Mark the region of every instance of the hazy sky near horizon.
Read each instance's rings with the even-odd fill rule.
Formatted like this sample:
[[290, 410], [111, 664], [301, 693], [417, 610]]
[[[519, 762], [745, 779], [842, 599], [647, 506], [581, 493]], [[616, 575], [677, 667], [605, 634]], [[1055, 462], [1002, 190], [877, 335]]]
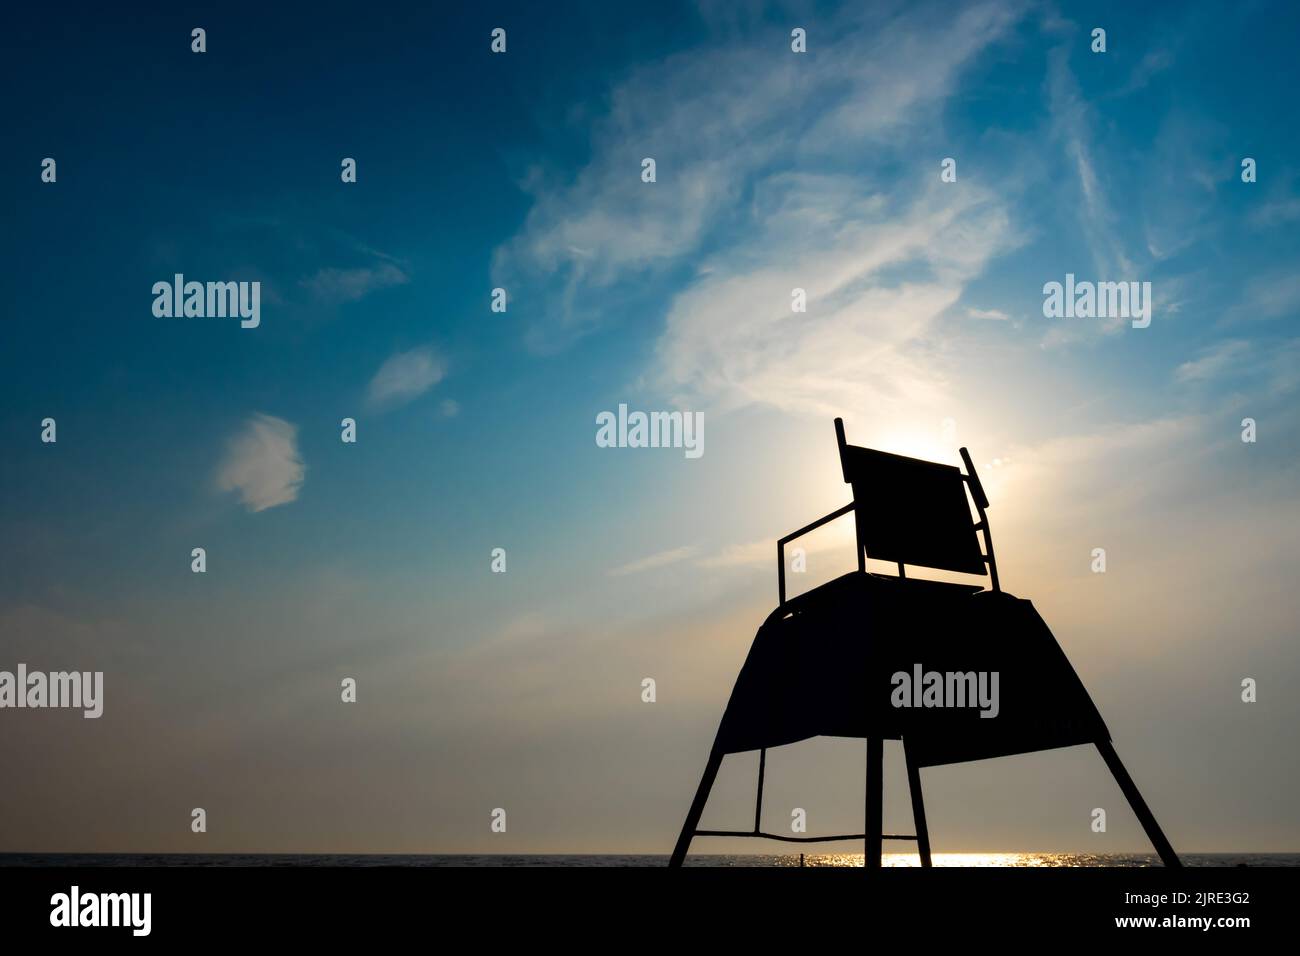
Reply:
[[[262, 4], [178, 5], [122, 23], [103, 10], [11, 12], [2, 70], [11, 142], [0, 158], [6, 195], [0, 390], [0, 669], [104, 670], [105, 713], [0, 710], [0, 851], [669, 852], [686, 812], [737, 671], [776, 594], [775, 539], [846, 502], [830, 420], [843, 415], [851, 442], [950, 462], [968, 445], [984, 478], [1004, 589], [1033, 600], [1097, 702], [1123, 759], [1177, 850], [1300, 850], [1298, 487], [1300, 476], [1300, 178], [1293, 4], [707, 4], [363, 8], [326, 2], [303, 14]], [[924, 771], [934, 850], [1145, 850], [1148, 844], [1095, 751], [1080, 748]], [[811, 832], [857, 832], [863, 808], [863, 742], [819, 739], [768, 754], [768, 828], [805, 807]], [[190, 279], [261, 281], [261, 323], [154, 317], [151, 287], [179, 272]], [[702, 411], [705, 451], [597, 448], [596, 415], [619, 407]], [[1151, 282], [1152, 323], [1043, 317], [1043, 284], [1077, 279]], [[704, 821], [729, 828], [752, 820], [754, 755], [728, 758]], [[813, 537], [802, 591], [854, 567], [846, 527]], [[900, 754], [887, 746], [886, 831], [911, 832]], [[694, 851], [768, 851], [767, 843], [699, 840]], [[791, 288], [808, 289], [808, 313], [791, 314]], [[208, 833], [190, 833], [192, 807], [208, 811]], [[58, 183], [39, 182], [42, 158], [57, 159]], [[339, 182], [342, 157], [357, 159], [357, 183]], [[489, 832], [493, 808], [507, 808], [508, 833]], [[1240, 702], [1244, 677], [1259, 680], [1258, 703]], [[496, 26], [509, 31], [505, 55], [488, 52]], [[808, 53], [790, 52], [792, 28], [807, 29]], [[1108, 833], [1089, 830], [1096, 806], [1109, 809]], [[207, 573], [190, 573], [192, 548], [207, 549]], [[57, 419], [57, 444], [40, 443], [43, 418]], [[207, 29], [207, 53], [189, 51], [194, 26]], [[357, 419], [357, 443], [340, 442], [342, 418]], [[357, 679], [357, 703], [340, 702], [342, 678]], [[508, 290], [508, 312], [490, 311], [492, 288]], [[1107, 29], [1106, 53], [1089, 51], [1094, 26]], [[657, 680], [657, 703], [641, 702], [642, 678]], [[507, 573], [490, 572], [492, 549], [506, 549]], [[1258, 182], [1242, 183], [1242, 158], [1257, 160]], [[939, 181], [944, 158], [957, 159], [957, 182]], [[1090, 571], [1095, 547], [1107, 549], [1107, 573]], [[656, 183], [641, 182], [642, 158], [656, 159]]]

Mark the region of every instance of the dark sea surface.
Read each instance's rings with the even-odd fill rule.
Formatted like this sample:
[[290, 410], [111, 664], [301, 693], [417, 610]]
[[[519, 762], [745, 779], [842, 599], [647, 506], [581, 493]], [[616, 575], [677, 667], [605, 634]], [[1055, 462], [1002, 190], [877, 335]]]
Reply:
[[[474, 855], [362, 854], [70, 854], [0, 853], [0, 867], [64, 866], [73, 867], [95, 866], [276, 867], [659, 867], [667, 865], [668, 855], [517, 855], [495, 854]], [[935, 866], [978, 867], [1141, 867], [1160, 866], [1157, 856], [1150, 854], [998, 853], [933, 854]], [[1185, 865], [1199, 867], [1300, 867], [1300, 853], [1189, 853], [1179, 855]], [[799, 867], [800, 854], [698, 855], [689, 857], [685, 865], [720, 867]], [[807, 854], [804, 866], [862, 867], [862, 854]], [[885, 854], [884, 866], [918, 866], [916, 854]]]

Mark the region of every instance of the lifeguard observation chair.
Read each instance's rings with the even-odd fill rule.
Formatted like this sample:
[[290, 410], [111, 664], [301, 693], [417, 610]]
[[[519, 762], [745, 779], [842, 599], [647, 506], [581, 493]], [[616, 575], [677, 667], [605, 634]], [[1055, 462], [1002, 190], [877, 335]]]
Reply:
[[[681, 866], [695, 836], [756, 837], [792, 842], [864, 841], [866, 867], [880, 866], [883, 839], [917, 841], [921, 865], [931, 866], [931, 849], [920, 783], [920, 768], [1085, 744], [1095, 744], [1166, 867], [1181, 863], [1115, 751], [1103, 720], [1056, 640], [1030, 602], [1001, 591], [988, 518], [989, 503], [965, 447], [959, 450], [965, 469], [846, 444], [842, 419], [835, 422], [843, 478], [852, 488], [852, 502], [777, 541], [779, 604], [760, 628], [735, 685], [669, 865]], [[863, 833], [813, 836], [774, 834], [760, 829], [767, 749], [821, 735], [866, 738], [866, 822]], [[785, 545], [795, 539], [851, 512], [855, 516], [857, 569], [787, 601], [785, 583]], [[724, 755], [759, 751], [757, 795], [753, 829], [699, 830], [699, 822]], [[964, 678], [997, 673], [997, 713], [969, 706], [904, 706], [894, 694], [897, 675], [935, 671]], [[883, 834], [882, 756], [885, 739], [902, 742], [916, 833], [912, 835]], [[907, 575], [908, 565], [984, 576], [990, 585], [936, 581]], [[866, 558], [897, 564], [897, 575], [867, 572]]]

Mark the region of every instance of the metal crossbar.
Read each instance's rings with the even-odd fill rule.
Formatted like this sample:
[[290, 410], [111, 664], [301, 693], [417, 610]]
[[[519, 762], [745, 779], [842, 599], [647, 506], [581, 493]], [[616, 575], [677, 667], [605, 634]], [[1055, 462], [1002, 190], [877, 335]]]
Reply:
[[[766, 747], [759, 750], [759, 761], [754, 826], [753, 831], [707, 830], [694, 830], [692, 836], [737, 837], [760, 838], [788, 842], [830, 842], [850, 840], [865, 840], [868, 835], [864, 833], [856, 834], [802, 837], [774, 834], [761, 831], [761, 818], [766, 765]], [[919, 839], [917, 835], [882, 834], [880, 839], [905, 841]]]
[[[864, 840], [868, 834], [863, 833], [855, 834], [803, 837], [791, 836], [755, 831], [695, 830], [693, 836], [762, 838], [786, 842], [828, 842], [854, 840]], [[919, 839], [916, 835], [882, 834], [881, 839], [887, 840], [908, 841]]]

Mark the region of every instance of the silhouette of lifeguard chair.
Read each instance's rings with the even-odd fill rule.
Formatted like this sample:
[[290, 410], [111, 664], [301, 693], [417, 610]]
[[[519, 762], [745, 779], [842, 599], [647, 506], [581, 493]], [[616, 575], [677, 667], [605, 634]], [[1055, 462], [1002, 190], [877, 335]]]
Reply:
[[[844, 480], [852, 487], [854, 501], [777, 541], [779, 604], [760, 628], [728, 702], [701, 781], [669, 863], [680, 867], [695, 836], [753, 837], [803, 843], [864, 839], [866, 866], [880, 867], [883, 840], [917, 840], [921, 865], [931, 866], [931, 851], [920, 782], [921, 768], [1094, 743], [1166, 867], [1182, 865], [1112, 746], [1107, 727], [1055, 639], [1030, 602], [1001, 591], [987, 514], [989, 503], [965, 447], [959, 451], [967, 470], [846, 444], [842, 420], [834, 420]], [[766, 750], [817, 736], [861, 737], [867, 740], [865, 833], [799, 837], [761, 831]], [[851, 512], [855, 515], [857, 570], [787, 601], [784, 550], [787, 543]], [[700, 830], [699, 822], [725, 754], [759, 751], [757, 795], [753, 830]], [[972, 706], [903, 706], [894, 696], [896, 674], [956, 674], [952, 689], [971, 688], [966, 675], [999, 674], [998, 710], [991, 719]], [[916, 834], [883, 834], [883, 740], [902, 742]], [[992, 587], [908, 577], [906, 565], [988, 576]], [[897, 563], [897, 576], [867, 572], [866, 557]]]

